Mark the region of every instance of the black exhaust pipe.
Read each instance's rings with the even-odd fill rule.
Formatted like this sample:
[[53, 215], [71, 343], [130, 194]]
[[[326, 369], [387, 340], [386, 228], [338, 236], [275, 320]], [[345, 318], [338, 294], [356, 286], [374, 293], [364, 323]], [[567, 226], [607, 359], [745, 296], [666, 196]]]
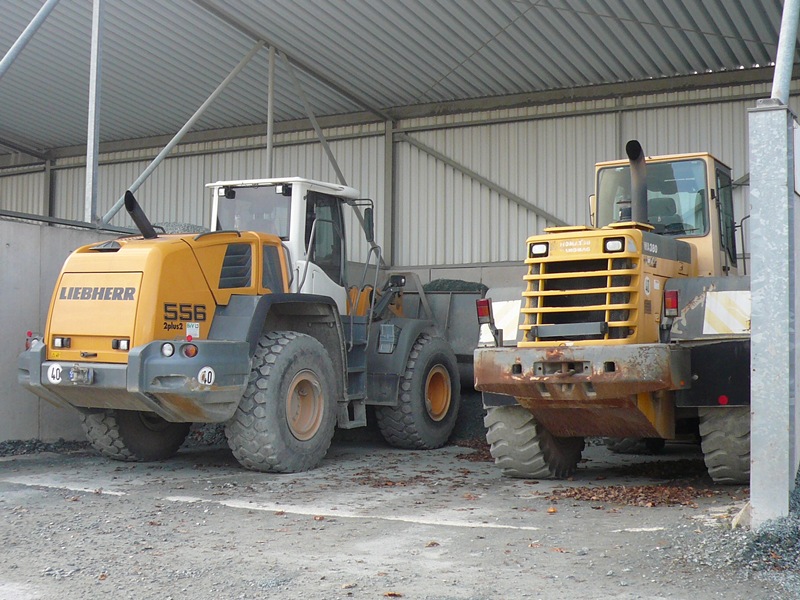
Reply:
[[630, 161], [631, 179], [631, 219], [633, 222], [648, 223], [646, 166], [643, 150], [640, 144], [637, 140], [629, 140], [626, 145], [626, 153]]
[[145, 239], [152, 239], [158, 236], [153, 226], [147, 218], [131, 191], [127, 190], [124, 197], [124, 204], [128, 213]]

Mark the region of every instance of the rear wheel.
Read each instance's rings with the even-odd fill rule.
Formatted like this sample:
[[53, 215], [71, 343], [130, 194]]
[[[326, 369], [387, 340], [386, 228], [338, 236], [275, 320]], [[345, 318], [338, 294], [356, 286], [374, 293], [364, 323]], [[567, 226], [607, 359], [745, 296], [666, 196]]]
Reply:
[[748, 484], [750, 479], [750, 406], [737, 407], [703, 408], [698, 409], [702, 451], [708, 472], [715, 483]]
[[151, 412], [120, 410], [104, 410], [95, 412], [81, 414], [82, 426], [89, 440], [95, 449], [108, 458], [125, 461], [156, 461], [165, 459], [174, 455], [187, 437], [191, 423], [171, 423]]
[[238, 461], [247, 468], [259, 471], [288, 473], [308, 470], [318, 465], [326, 454], [332, 440], [335, 424], [335, 377], [331, 359], [321, 344], [313, 337], [293, 332], [270, 332], [263, 335], [256, 350], [249, 383], [235, 414], [226, 426], [226, 435], [230, 447]]
[[555, 437], [537, 423], [531, 413], [521, 406], [490, 407], [484, 420], [487, 430], [487, 440], [496, 465], [501, 468], [503, 476], [526, 478], [566, 478], [575, 473], [584, 445], [583, 437]]
[[422, 333], [417, 339], [407, 360], [405, 371], [400, 381], [400, 392], [397, 406], [381, 406], [376, 409], [377, 422], [384, 439], [393, 446], [414, 449], [431, 449], [443, 446], [447, 441], [455, 426], [460, 404], [460, 384], [456, 359], [448, 343], [440, 338], [434, 338]]

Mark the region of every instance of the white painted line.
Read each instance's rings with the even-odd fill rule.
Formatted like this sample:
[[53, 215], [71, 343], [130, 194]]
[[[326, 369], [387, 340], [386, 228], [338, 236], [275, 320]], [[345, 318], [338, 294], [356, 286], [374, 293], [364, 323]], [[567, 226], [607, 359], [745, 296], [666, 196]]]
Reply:
[[525, 531], [539, 531], [540, 527], [496, 524], [446, 520], [432, 517], [428, 518], [412, 516], [384, 516], [371, 514], [366, 515], [346, 510], [335, 510], [307, 507], [288, 506], [286, 505], [239, 500], [208, 500], [196, 497], [182, 496], [172, 496], [163, 499], [172, 502], [196, 503], [202, 502], [220, 505], [233, 508], [269, 512], [280, 512], [288, 514], [334, 518], [364, 519], [402, 522], [414, 524], [481, 529], [505, 529]]
[[629, 528], [614, 530], [612, 530], [612, 533], [629, 532], [629, 533], [652, 532], [663, 531], [667, 528], [661, 527], [651, 527], [649, 528]]
[[43, 481], [35, 477], [5, 477], [0, 480], [0, 482], [27, 486], [30, 487], [39, 487], [51, 489], [58, 489], [77, 492], [82, 492], [92, 494], [98, 494], [114, 496], [125, 496], [126, 492], [121, 492], [108, 490], [101, 488], [94, 488], [78, 487], [63, 483]]

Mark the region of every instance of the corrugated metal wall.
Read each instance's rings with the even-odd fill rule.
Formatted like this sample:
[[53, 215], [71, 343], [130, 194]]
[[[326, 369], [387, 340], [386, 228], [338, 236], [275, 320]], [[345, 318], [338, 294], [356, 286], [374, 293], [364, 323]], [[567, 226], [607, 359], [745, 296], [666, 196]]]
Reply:
[[40, 215], [46, 214], [47, 208], [46, 176], [43, 170], [38, 172], [3, 175], [0, 170], [0, 208], [11, 211], [29, 213]]
[[[462, 265], [521, 261], [526, 237], [554, 223], [509, 199], [503, 191], [520, 197], [570, 225], [586, 223], [595, 161], [624, 157], [624, 143], [633, 137], [640, 140], [648, 155], [708, 150], [733, 168], [734, 180], [747, 173], [747, 109], [755, 106], [755, 99], [769, 96], [768, 85], [748, 86], [549, 105], [403, 121], [396, 124], [399, 131], [450, 160], [450, 165], [405, 140], [394, 143], [393, 265], [405, 267]], [[166, 160], [137, 194], [151, 220], [208, 224], [211, 197], [203, 185], [214, 180], [261, 177], [264, 172], [264, 137], [179, 145], [176, 157]], [[325, 132], [349, 184], [376, 201], [376, 230], [381, 244], [381, 223], [390, 207], [384, 198], [384, 167], [385, 143], [382, 124], [337, 128]], [[280, 135], [276, 140], [274, 173], [335, 181], [335, 174], [312, 133]], [[117, 153], [100, 157], [99, 212], [103, 215], [156, 154], [156, 149]], [[45, 175], [41, 173], [0, 176], [0, 209], [43, 214], [46, 209]], [[53, 170], [57, 217], [83, 220], [84, 169], [79, 158], [57, 162]], [[747, 213], [747, 187], [736, 190], [737, 220]], [[362, 243], [350, 247], [350, 257], [362, 256], [366, 249]], [[494, 183], [493, 190], [467, 173], [474, 173]], [[131, 225], [121, 214], [113, 223]], [[800, 102], [795, 96], [790, 105], [797, 112]]]

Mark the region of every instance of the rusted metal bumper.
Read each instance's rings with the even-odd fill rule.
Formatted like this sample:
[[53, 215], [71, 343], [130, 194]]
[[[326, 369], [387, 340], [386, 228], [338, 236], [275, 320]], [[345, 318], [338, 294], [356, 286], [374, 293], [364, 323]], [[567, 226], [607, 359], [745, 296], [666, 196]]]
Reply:
[[[20, 354], [18, 362], [18, 381], [31, 392], [57, 406], [81, 410], [90, 409], [113, 409], [151, 411], [171, 422], [224, 422], [233, 415], [245, 390], [250, 372], [249, 344], [245, 342], [225, 342], [204, 340], [192, 342], [198, 347], [198, 355], [190, 359], [177, 353], [170, 357], [161, 356], [159, 340], [130, 350], [127, 364], [46, 361], [46, 348], [39, 344]], [[69, 372], [80, 374], [81, 379], [77, 384], [69, 380]], [[214, 371], [209, 383], [209, 369]]]
[[475, 388], [484, 392], [484, 403], [488, 406], [518, 403], [528, 409], [552, 434], [565, 436], [586, 435], [669, 437], [671, 428], [672, 400], [659, 392], [689, 388], [691, 378], [689, 349], [666, 344], [634, 345], [480, 348], [475, 351]]
[[645, 344], [641, 345], [531, 347], [480, 348], [475, 351], [475, 386], [477, 390], [535, 399], [572, 401], [621, 398], [641, 393], [689, 388], [690, 379], [690, 362], [688, 349], [664, 344]]

